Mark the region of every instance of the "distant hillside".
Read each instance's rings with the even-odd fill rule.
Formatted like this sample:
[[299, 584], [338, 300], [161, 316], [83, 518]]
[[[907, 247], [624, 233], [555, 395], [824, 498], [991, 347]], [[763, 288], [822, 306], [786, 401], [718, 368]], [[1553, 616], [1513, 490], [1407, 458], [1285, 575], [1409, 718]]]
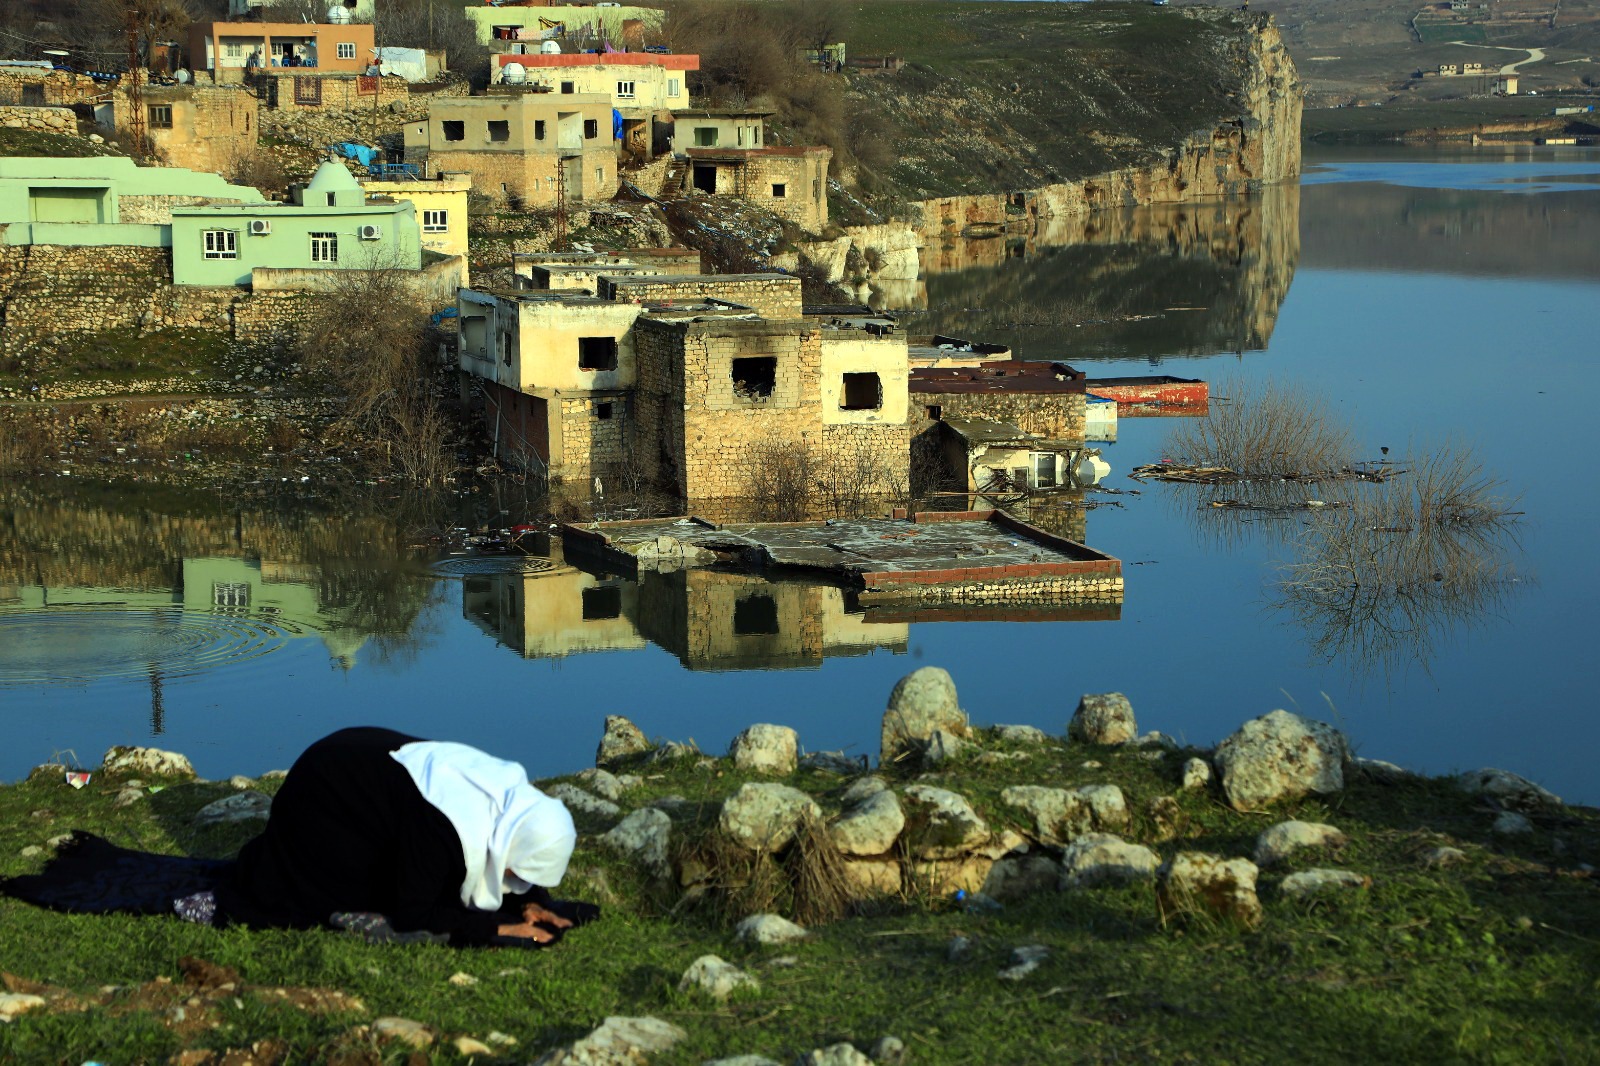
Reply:
[[1149, 3], [985, 3], [882, 0], [857, 6], [848, 44], [850, 56], [895, 53], [908, 62], [894, 75], [851, 74], [851, 92], [891, 123], [898, 161], [882, 175], [863, 175], [862, 185], [880, 194], [911, 199], [1036, 187], [1154, 161], [1191, 135], [1237, 118], [1245, 112], [1259, 16], [1214, 8], [1157, 7]]

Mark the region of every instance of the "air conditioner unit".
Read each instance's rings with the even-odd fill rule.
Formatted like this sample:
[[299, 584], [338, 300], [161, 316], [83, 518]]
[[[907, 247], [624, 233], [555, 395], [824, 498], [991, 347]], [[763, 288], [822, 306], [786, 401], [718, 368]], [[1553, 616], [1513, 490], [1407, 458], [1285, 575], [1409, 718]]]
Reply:
[[358, 232], [359, 239], [365, 241], [376, 241], [382, 239], [382, 231], [379, 226], [369, 224], [360, 226]]
[[272, 230], [272, 224], [271, 220], [261, 219], [255, 219], [249, 221], [249, 232], [251, 236], [262, 235], [269, 235]]

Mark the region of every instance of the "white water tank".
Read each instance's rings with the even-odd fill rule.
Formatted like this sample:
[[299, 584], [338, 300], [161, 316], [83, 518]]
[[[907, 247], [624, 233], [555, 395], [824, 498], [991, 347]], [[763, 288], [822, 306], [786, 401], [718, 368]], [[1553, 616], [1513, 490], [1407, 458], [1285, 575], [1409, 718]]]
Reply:
[[349, 24], [351, 20], [350, 10], [342, 4], [335, 3], [327, 9], [327, 20], [329, 24]]
[[541, 54], [561, 54], [561, 47], [558, 41], [552, 40], [546, 40], [541, 44], [540, 48]]
[[520, 63], [512, 62], [502, 65], [502, 79], [505, 84], [519, 85], [526, 82], [526, 68]]

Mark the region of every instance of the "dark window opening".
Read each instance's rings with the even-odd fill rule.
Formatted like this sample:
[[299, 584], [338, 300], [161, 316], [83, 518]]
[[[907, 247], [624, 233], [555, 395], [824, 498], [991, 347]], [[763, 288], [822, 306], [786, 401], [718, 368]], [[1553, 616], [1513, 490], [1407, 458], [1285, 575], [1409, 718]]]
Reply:
[[510, 124], [508, 120], [491, 120], [486, 123], [487, 127], [488, 139], [492, 142], [502, 142], [510, 140]]
[[774, 183], [771, 187], [772, 191], [772, 198], [786, 198], [786, 184], [782, 183]]
[[579, 339], [579, 350], [578, 365], [580, 370], [593, 371], [611, 371], [617, 369], [617, 342], [615, 338], [607, 337], [584, 337]]
[[693, 186], [697, 191], [715, 195], [717, 183], [715, 166], [696, 164], [693, 169]]
[[598, 402], [595, 406], [595, 415], [598, 420], [611, 420], [613, 417], [613, 402]]
[[534, 136], [536, 140], [544, 140], [546, 135], [545, 130], [546, 124], [545, 120], [534, 120]]
[[840, 410], [876, 410], [882, 407], [882, 389], [878, 373], [844, 373], [840, 404]]
[[622, 611], [622, 591], [620, 586], [598, 586], [581, 590], [582, 600], [581, 616], [583, 620], [602, 620], [620, 618]]
[[592, 119], [586, 119], [584, 122], [584, 136], [587, 140], [597, 138], [599, 125], [598, 120]]
[[575, 91], [575, 83], [572, 81], [562, 81], [560, 84], [560, 92], [563, 94], [573, 94]]
[[715, 147], [718, 143], [718, 130], [714, 127], [696, 127], [693, 131], [693, 141], [695, 147]]
[[325, 194], [326, 200], [326, 206], [337, 206], [337, 202], [336, 193], [330, 192]]
[[147, 110], [149, 128], [156, 129], [173, 129], [173, 117], [171, 105], [149, 105]]
[[774, 635], [780, 632], [776, 600], [770, 595], [753, 595], [739, 599], [734, 606], [733, 628], [735, 635]]
[[763, 401], [770, 398], [775, 390], [777, 357], [744, 357], [732, 359], [731, 375], [736, 398], [753, 401]]
[[464, 126], [464, 121], [454, 120], [446, 120], [441, 123], [443, 138], [447, 141], [461, 141], [465, 139]]
[[926, 412], [929, 420], [938, 421], [942, 420], [942, 405], [926, 405]]

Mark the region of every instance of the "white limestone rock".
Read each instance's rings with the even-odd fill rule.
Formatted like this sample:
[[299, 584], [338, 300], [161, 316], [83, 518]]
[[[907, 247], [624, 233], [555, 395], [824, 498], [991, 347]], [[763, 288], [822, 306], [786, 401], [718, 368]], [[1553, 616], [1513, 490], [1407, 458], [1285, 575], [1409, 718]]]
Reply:
[[602, 768], [650, 750], [651, 745], [641, 730], [626, 717], [618, 715], [608, 715], [605, 720], [604, 731], [596, 752], [596, 766]]
[[222, 798], [204, 806], [194, 815], [194, 826], [203, 827], [252, 820], [264, 820], [269, 818], [272, 798], [262, 793], [253, 791], [246, 791]]
[[903, 807], [906, 819], [905, 832], [915, 856], [926, 859], [953, 859], [963, 857], [988, 840], [990, 833], [987, 823], [975, 812], [966, 798], [954, 792], [925, 785], [911, 785], [904, 790]]
[[850, 784], [841, 795], [841, 802], [848, 807], [859, 803], [873, 794], [884, 791], [889, 787], [883, 778], [876, 775], [867, 775], [857, 779]]
[[1466, 862], [1467, 856], [1463, 850], [1449, 846], [1440, 846], [1428, 850], [1419, 857], [1419, 861], [1424, 867], [1433, 868], [1441, 868]]
[[647, 807], [629, 813], [620, 823], [598, 838], [600, 844], [634, 860], [656, 875], [663, 876], [670, 871], [669, 848], [671, 829], [671, 819], [666, 813], [653, 807]]
[[1137, 738], [1137, 726], [1131, 703], [1124, 694], [1114, 693], [1084, 694], [1068, 726], [1068, 738], [1082, 742], [1103, 745], [1122, 744]]
[[181, 754], [151, 747], [114, 746], [106, 752], [101, 769], [105, 774], [131, 774], [170, 778], [174, 777], [195, 778], [195, 772], [189, 760]]
[[19, 993], [0, 993], [0, 1021], [9, 1022], [18, 1016], [45, 1005], [47, 1000], [37, 994]]
[[1025, 811], [1033, 818], [1036, 837], [1040, 842], [1060, 846], [1086, 832], [1125, 828], [1129, 820], [1125, 799], [1119, 787], [1114, 785], [1091, 785], [1068, 789], [1026, 785], [1009, 787], [1002, 792], [1002, 801]]
[[732, 740], [729, 752], [735, 767], [748, 772], [784, 775], [794, 772], [797, 765], [798, 739], [796, 732], [791, 727], [769, 724], [755, 724], [745, 729]]
[[1284, 879], [1280, 889], [1285, 898], [1300, 899], [1318, 895], [1336, 893], [1369, 888], [1372, 883], [1371, 878], [1354, 872], [1334, 869], [1313, 869], [1292, 874]]
[[394, 1016], [386, 1016], [374, 1020], [371, 1024], [371, 1030], [383, 1040], [402, 1043], [413, 1048], [420, 1049], [430, 1046], [435, 1039], [433, 1033], [422, 1023], [406, 1018]]
[[1497, 815], [1491, 830], [1498, 835], [1511, 836], [1532, 834], [1534, 828], [1530, 819], [1525, 815], [1517, 811], [1502, 811]]
[[681, 991], [697, 990], [720, 1001], [728, 999], [734, 992], [742, 990], [758, 991], [760, 987], [759, 981], [751, 975], [713, 954], [707, 954], [696, 959], [685, 972], [680, 981], [679, 987]]
[[1415, 774], [1391, 762], [1372, 758], [1354, 757], [1351, 761], [1352, 767], [1370, 779], [1382, 784], [1397, 784], [1416, 778]]
[[876, 1066], [899, 1066], [906, 1061], [907, 1050], [903, 1041], [892, 1035], [885, 1035], [875, 1042], [872, 1047], [869, 1056]]
[[936, 729], [942, 728], [959, 738], [969, 734], [968, 717], [958, 704], [955, 685], [948, 672], [939, 667], [922, 667], [900, 680], [891, 693], [881, 728], [880, 763], [889, 763], [908, 756], [919, 756]]
[[787, 786], [773, 783], [746, 783], [724, 801], [719, 818], [719, 828], [723, 834], [742, 846], [755, 851], [774, 852], [782, 850], [792, 839], [800, 824], [807, 818], [822, 819], [821, 809], [814, 799], [805, 793]]
[[804, 939], [810, 935], [805, 928], [776, 914], [761, 914], [747, 917], [739, 922], [735, 928], [735, 935], [738, 940], [768, 945], [784, 944]]
[[1116, 836], [1107, 834], [1085, 834], [1066, 847], [1062, 856], [1060, 885], [1064, 890], [1126, 884], [1153, 879], [1160, 864], [1158, 856], [1146, 846], [1127, 842]]
[[1164, 912], [1172, 914], [1202, 913], [1252, 929], [1261, 923], [1263, 914], [1256, 889], [1258, 868], [1246, 859], [1226, 859], [1214, 854], [1199, 852], [1180, 852], [1158, 872], [1158, 896]]
[[1265, 867], [1276, 865], [1284, 861], [1295, 851], [1310, 848], [1334, 848], [1342, 846], [1348, 841], [1346, 835], [1335, 827], [1318, 823], [1290, 820], [1269, 827], [1258, 836], [1255, 851], [1255, 861], [1258, 866]]
[[828, 1047], [814, 1050], [797, 1058], [794, 1066], [873, 1066], [872, 1060], [852, 1045], [848, 1043], [838, 1043]]
[[123, 788], [117, 795], [113, 801], [113, 807], [117, 809], [123, 809], [143, 801], [145, 797], [144, 791], [139, 788]]
[[687, 1037], [687, 1033], [677, 1025], [652, 1017], [611, 1016], [606, 1018], [601, 1026], [573, 1044], [551, 1051], [537, 1060], [536, 1066], [634, 1066], [671, 1049]]
[[1528, 810], [1558, 806], [1562, 803], [1559, 797], [1527, 779], [1508, 771], [1492, 768], [1484, 768], [1461, 774], [1458, 779], [1461, 788], [1469, 794], [1491, 799], [1505, 806]]
[[1048, 742], [1050, 738], [1044, 731], [1036, 727], [1028, 725], [998, 725], [992, 728], [997, 738], [1008, 742], [1035, 745], [1042, 745]]
[[923, 750], [923, 763], [928, 766], [939, 766], [958, 758], [969, 745], [959, 737], [947, 729], [941, 727], [934, 730], [928, 739]]
[[627, 788], [622, 779], [606, 770], [599, 768], [591, 768], [574, 775], [581, 784], [591, 792], [613, 803], [620, 801]]
[[1329, 725], [1277, 709], [1267, 715], [1248, 721], [1219, 745], [1212, 760], [1219, 773], [1224, 797], [1236, 811], [1257, 811], [1279, 800], [1295, 799], [1310, 793], [1326, 795], [1341, 791], [1344, 787], [1343, 768], [1350, 755], [1344, 735]]
[[546, 794], [561, 801], [574, 815], [607, 820], [617, 819], [622, 814], [621, 809], [617, 804], [594, 795], [572, 784], [563, 782], [544, 789]]
[[1185, 790], [1203, 790], [1208, 787], [1212, 779], [1212, 770], [1210, 764], [1201, 758], [1191, 758], [1185, 761], [1181, 773], [1181, 787]]
[[836, 847], [845, 855], [860, 856], [880, 855], [890, 850], [905, 827], [906, 819], [900, 803], [894, 792], [885, 789], [872, 793], [848, 810], [829, 827], [830, 835]]

